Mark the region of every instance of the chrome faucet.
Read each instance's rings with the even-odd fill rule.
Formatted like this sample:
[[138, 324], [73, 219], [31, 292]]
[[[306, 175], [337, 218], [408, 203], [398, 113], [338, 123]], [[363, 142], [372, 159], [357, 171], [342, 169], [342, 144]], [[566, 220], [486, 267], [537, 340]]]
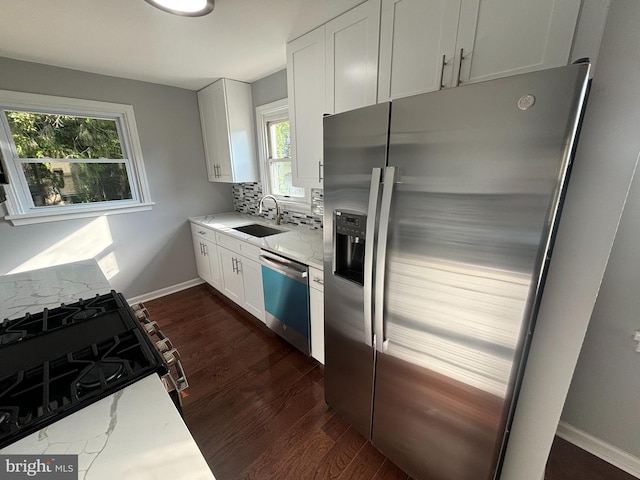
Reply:
[[263, 203], [265, 199], [269, 198], [273, 200], [275, 204], [276, 210], [275, 219], [275, 223], [276, 225], [280, 225], [281, 219], [281, 214], [279, 205], [277, 199], [272, 195], [269, 194], [262, 197], [259, 202], [259, 212], [257, 213], [262, 213], [263, 209]]

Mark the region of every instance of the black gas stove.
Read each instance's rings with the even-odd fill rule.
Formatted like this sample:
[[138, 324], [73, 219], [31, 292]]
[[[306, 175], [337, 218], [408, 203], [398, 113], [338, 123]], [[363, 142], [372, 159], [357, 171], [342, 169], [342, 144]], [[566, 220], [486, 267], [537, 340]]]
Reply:
[[55, 421], [119, 390], [150, 374], [157, 373], [162, 375], [168, 372], [164, 357], [159, 353], [122, 295], [112, 291], [111, 293], [31, 314], [18, 319], [4, 321], [0, 326], [0, 448], [42, 428]]

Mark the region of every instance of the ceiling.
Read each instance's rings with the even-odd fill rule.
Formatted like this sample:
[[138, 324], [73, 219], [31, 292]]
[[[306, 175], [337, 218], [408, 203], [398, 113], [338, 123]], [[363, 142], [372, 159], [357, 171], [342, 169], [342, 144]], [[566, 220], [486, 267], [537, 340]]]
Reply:
[[222, 77], [251, 82], [282, 69], [286, 66], [285, 44], [289, 41], [360, 4], [364, 0], [216, 0], [214, 12], [204, 17], [179, 17], [154, 8], [143, 0], [0, 0], [0, 16], [3, 26], [0, 30], [0, 56], [50, 65], [197, 90]]

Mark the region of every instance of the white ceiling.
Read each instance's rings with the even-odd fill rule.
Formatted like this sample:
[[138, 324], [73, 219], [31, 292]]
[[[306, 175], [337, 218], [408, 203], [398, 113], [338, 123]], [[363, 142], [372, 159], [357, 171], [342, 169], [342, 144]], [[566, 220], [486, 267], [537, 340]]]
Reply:
[[285, 43], [359, 4], [364, 0], [216, 0], [215, 10], [206, 17], [179, 17], [154, 8], [143, 0], [0, 0], [0, 56], [80, 70], [197, 90], [222, 77], [251, 82], [282, 69], [286, 64]]

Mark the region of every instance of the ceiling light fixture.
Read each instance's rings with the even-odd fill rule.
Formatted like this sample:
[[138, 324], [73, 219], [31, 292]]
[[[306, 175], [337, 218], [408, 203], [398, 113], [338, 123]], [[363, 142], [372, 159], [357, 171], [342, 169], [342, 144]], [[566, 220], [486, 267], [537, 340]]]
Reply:
[[209, 13], [214, 9], [214, 0], [144, 0], [148, 3], [164, 11], [177, 15], [194, 17], [207, 15]]

